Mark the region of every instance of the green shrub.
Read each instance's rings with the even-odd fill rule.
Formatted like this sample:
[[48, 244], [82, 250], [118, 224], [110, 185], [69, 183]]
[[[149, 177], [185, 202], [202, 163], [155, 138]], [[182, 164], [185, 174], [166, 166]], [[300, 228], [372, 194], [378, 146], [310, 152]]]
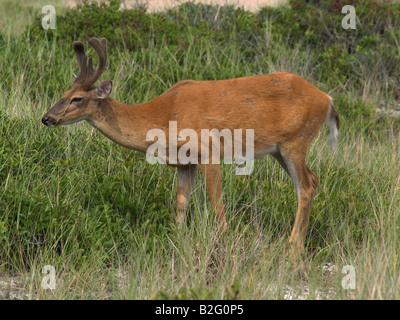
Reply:
[[[28, 28], [32, 42], [39, 41], [46, 37], [49, 41], [56, 37], [58, 42], [69, 47], [72, 41], [85, 40], [91, 37], [106, 37], [112, 45], [130, 50], [138, 50], [152, 43], [170, 46], [188, 48], [188, 33], [192, 38], [192, 42], [198, 42], [202, 40], [212, 41], [215, 45], [227, 45], [233, 41], [243, 43], [243, 51], [251, 47], [257, 47], [264, 37], [266, 21], [271, 23], [271, 38], [283, 39], [292, 45], [300, 42], [303, 46], [312, 47], [316, 54], [325, 52], [331, 48], [339, 48], [345, 56], [334, 55], [330, 57], [325, 55], [324, 60], [330, 64], [334, 64], [341, 59], [348, 60], [345, 55], [349, 54], [353, 55], [367, 48], [372, 50], [384, 47], [379, 54], [388, 54], [381, 59], [385, 60], [394, 54], [399, 57], [393, 49], [398, 49], [398, 44], [400, 8], [393, 4], [378, 4], [371, 0], [355, 3], [358, 21], [357, 30], [344, 30], [341, 26], [342, 14], [333, 14], [329, 9], [334, 5], [329, 1], [324, 1], [319, 5], [302, 5], [294, 10], [289, 7], [270, 8], [265, 6], [257, 15], [247, 12], [240, 8], [236, 9], [232, 6], [216, 6], [188, 3], [182, 4], [176, 9], [161, 13], [149, 13], [142, 6], [132, 10], [119, 10], [120, 0], [113, 0], [108, 4], [95, 2], [91, 4], [87, 2], [67, 11], [64, 16], [57, 17], [57, 29], [44, 32], [41, 27], [40, 16]], [[341, 73], [347, 76], [351, 73], [349, 68], [345, 68]], [[396, 65], [393, 56], [387, 67]], [[391, 72], [400, 72], [393, 66]], [[258, 53], [252, 49], [253, 58]]]
[[[379, 83], [387, 83], [385, 91], [391, 93], [399, 86], [400, 64], [399, 37], [400, 33], [400, 8], [394, 4], [378, 3], [374, 1], [352, 1], [356, 8], [357, 19], [357, 30], [344, 30], [341, 25], [344, 15], [337, 11], [340, 1], [323, 1], [312, 4], [301, 1], [292, 1], [292, 7], [264, 8], [258, 13], [254, 14], [232, 6], [217, 6], [189, 3], [182, 4], [178, 8], [161, 13], [148, 13], [146, 8], [140, 7], [130, 10], [119, 10], [120, 1], [112, 0], [109, 4], [93, 2], [84, 4], [67, 11], [65, 15], [57, 17], [57, 30], [41, 30], [40, 16], [27, 30], [32, 43], [57, 41], [56, 50], [60, 50], [67, 56], [72, 56], [71, 43], [77, 40], [86, 40], [90, 37], [106, 37], [111, 47], [138, 52], [142, 51], [141, 55], [147, 55], [151, 52], [144, 49], [157, 47], [173, 53], [175, 61], [182, 66], [187, 62], [187, 53], [189, 49], [201, 58], [201, 52], [212, 46], [216, 49], [231, 48], [240, 55], [244, 65], [251, 70], [256, 61], [260, 61], [283, 42], [287, 44], [287, 51], [297, 47], [304, 52], [309, 51], [313, 61], [316, 61], [316, 77], [329, 88], [343, 87], [350, 81], [355, 89], [362, 91], [368, 78], [373, 75]], [[170, 82], [170, 74], [164, 65], [160, 65], [157, 74], [165, 82]], [[222, 55], [217, 65], [228, 63]], [[221, 72], [209, 74], [210, 79]]]

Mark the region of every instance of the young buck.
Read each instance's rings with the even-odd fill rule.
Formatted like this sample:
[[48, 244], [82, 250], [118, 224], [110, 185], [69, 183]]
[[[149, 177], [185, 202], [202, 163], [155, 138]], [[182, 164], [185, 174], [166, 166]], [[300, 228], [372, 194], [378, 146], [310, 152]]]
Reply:
[[[196, 81], [188, 80], [179, 82], [160, 96], [140, 105], [127, 105], [111, 98], [112, 81], [101, 81], [97, 88], [94, 85], [106, 67], [107, 56], [106, 39], [99, 40], [92, 37], [89, 42], [98, 54], [99, 64], [97, 71], [93, 69], [92, 59], [87, 59], [83, 42], [75, 42], [73, 46], [80, 70], [71, 87], [42, 119], [42, 123], [49, 127], [74, 123], [84, 119], [111, 140], [129, 149], [145, 152], [155, 142], [147, 140], [147, 133], [156, 127], [168, 133], [171, 121], [176, 121], [179, 130], [185, 128], [193, 129], [199, 136], [202, 129], [216, 130], [254, 129], [254, 158], [259, 158], [269, 154], [275, 158], [294, 181], [299, 205], [290, 239], [294, 251], [302, 252], [311, 208], [319, 179], [306, 165], [306, 158], [308, 147], [326, 120], [330, 130], [329, 143], [334, 146], [337, 142], [339, 118], [333, 106], [331, 97], [297, 75], [282, 73], [244, 77], [230, 80], [210, 81]], [[166, 163], [177, 167], [178, 177], [177, 204], [177, 220], [180, 225], [183, 221], [194, 179], [197, 164], [205, 177], [209, 196], [221, 227], [225, 230], [226, 224], [222, 199], [222, 188], [220, 167], [218, 163], [201, 163], [201, 144], [198, 142], [198, 161], [172, 163], [169, 158], [168, 140], [178, 138], [167, 135], [166, 148]], [[181, 141], [177, 146], [178, 150], [185, 143]], [[246, 141], [241, 145], [246, 148]]]

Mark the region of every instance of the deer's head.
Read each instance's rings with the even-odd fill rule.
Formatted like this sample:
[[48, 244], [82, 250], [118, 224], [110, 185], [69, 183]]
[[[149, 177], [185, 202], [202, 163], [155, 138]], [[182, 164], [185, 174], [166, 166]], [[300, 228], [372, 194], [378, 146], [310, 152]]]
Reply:
[[92, 115], [96, 112], [110, 93], [112, 88], [112, 81], [104, 81], [100, 82], [98, 87], [93, 86], [105, 70], [107, 58], [107, 46], [105, 37], [100, 40], [94, 38], [90, 38], [88, 43], [94, 48], [98, 55], [99, 59], [99, 65], [97, 70], [93, 70], [93, 65], [92, 58], [88, 58], [85, 53], [84, 43], [80, 42], [75, 42], [73, 46], [79, 66], [80, 72], [74, 81], [71, 89], [65, 93], [62, 97], [42, 118], [42, 123], [49, 127], [74, 123], [83, 120], [90, 120]]

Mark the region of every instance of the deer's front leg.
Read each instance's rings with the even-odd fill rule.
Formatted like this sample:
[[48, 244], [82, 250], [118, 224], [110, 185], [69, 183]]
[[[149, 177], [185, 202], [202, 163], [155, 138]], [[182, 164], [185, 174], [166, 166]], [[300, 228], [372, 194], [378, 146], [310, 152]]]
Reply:
[[206, 179], [206, 183], [211, 204], [212, 204], [214, 211], [217, 215], [220, 226], [225, 233], [227, 226], [224, 211], [224, 206], [222, 196], [222, 183], [220, 165], [218, 164], [209, 164], [207, 165], [200, 165], [201, 170]]
[[196, 165], [190, 164], [192, 165], [177, 167], [178, 177], [177, 200], [177, 222], [181, 228], [183, 224], [186, 212], [190, 197], [191, 190], [194, 183], [195, 174], [196, 170]]

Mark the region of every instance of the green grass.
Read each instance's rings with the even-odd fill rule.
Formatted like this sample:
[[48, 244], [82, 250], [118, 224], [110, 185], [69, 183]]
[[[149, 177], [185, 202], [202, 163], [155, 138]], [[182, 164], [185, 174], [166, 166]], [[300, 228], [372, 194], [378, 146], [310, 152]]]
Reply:
[[[0, 5], [5, 8], [0, 37], [0, 73], [3, 81], [0, 87], [0, 280], [15, 279], [20, 283], [22, 297], [37, 299], [283, 299], [292, 288], [292, 298], [347, 299], [400, 299], [399, 254], [400, 194], [398, 121], [374, 115], [374, 105], [395, 103], [391, 92], [385, 92], [381, 77], [372, 74], [365, 89], [351, 82], [333, 89], [326, 84], [312, 50], [291, 46], [282, 39], [277, 41], [275, 49], [251, 61], [245, 56], [240, 43], [232, 42], [220, 47], [206, 41], [195, 43], [190, 32], [185, 35], [190, 45], [183, 56], [165, 46], [149, 41], [147, 46], [136, 51], [127, 51], [117, 47], [110, 47], [108, 69], [101, 78], [114, 80], [113, 97], [131, 104], [148, 101], [182, 79], [220, 79], [280, 71], [297, 73], [332, 95], [341, 116], [340, 144], [336, 153], [331, 153], [327, 145], [327, 129], [322, 130], [309, 151], [308, 165], [320, 178], [307, 236], [306, 264], [310, 271], [308, 277], [300, 277], [285, 256], [296, 209], [296, 198], [293, 183], [275, 161], [270, 158], [257, 161], [254, 174], [244, 177], [235, 176], [232, 166], [223, 165], [225, 201], [228, 229], [224, 237], [219, 237], [215, 217], [208, 206], [204, 181], [199, 173], [196, 180], [185, 227], [178, 231], [175, 222], [176, 198], [176, 174], [174, 169], [161, 165], [148, 165], [143, 155], [118, 146], [84, 123], [50, 130], [41, 125], [40, 118], [71, 85], [72, 75], [78, 68], [72, 50], [63, 48], [50, 41], [30, 42], [20, 23], [29, 23], [39, 6], [29, 7], [27, 1], [18, 3], [0, 0]], [[41, 269], [46, 265], [55, 266], [57, 274], [57, 288], [52, 291], [43, 289]], [[356, 290], [344, 290], [340, 284], [344, 276], [341, 272], [344, 265], [353, 265], [356, 271]], [[324, 272], [323, 267], [328, 262], [337, 267], [330, 273]], [[0, 288], [0, 297], [9, 295], [8, 289]], [[307, 286], [309, 295], [301, 293]]]

